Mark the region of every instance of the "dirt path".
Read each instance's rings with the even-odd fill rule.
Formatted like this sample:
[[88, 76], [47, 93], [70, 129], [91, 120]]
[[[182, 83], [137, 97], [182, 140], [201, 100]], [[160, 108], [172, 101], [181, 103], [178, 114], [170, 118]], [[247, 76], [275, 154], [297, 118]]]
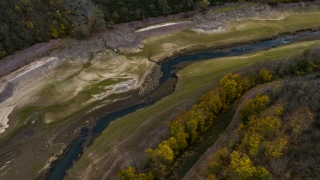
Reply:
[[242, 108], [247, 101], [255, 96], [259, 93], [270, 89], [274, 87], [274, 85], [270, 84], [266, 85], [255, 88], [244, 95], [245, 98], [239, 106], [236, 111], [230, 123], [225, 131], [217, 141], [205, 152], [193, 166], [185, 175], [183, 178], [183, 180], [197, 179], [196, 178], [195, 176], [198, 171], [199, 170], [204, 169], [205, 166], [208, 158], [211, 155], [228, 139], [231, 133], [237, 126], [240, 122], [240, 118], [239, 113]]

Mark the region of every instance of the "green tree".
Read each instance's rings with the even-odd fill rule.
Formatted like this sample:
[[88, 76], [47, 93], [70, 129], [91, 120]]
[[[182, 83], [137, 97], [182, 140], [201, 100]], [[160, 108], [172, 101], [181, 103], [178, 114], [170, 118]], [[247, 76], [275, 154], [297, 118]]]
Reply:
[[92, 30], [99, 30], [105, 28], [106, 24], [105, 20], [104, 19], [104, 15], [103, 13], [98, 6], [95, 6], [94, 10], [93, 10], [91, 15], [90, 15], [88, 24]]
[[120, 16], [118, 15], [117, 11], [113, 11], [112, 15], [113, 23], [119, 22], [118, 21]]

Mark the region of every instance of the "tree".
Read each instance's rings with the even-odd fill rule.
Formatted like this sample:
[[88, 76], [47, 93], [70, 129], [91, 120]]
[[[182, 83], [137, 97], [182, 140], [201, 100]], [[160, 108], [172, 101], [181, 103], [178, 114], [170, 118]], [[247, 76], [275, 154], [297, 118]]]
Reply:
[[270, 158], [277, 158], [281, 156], [282, 154], [283, 149], [287, 148], [286, 147], [287, 141], [287, 139], [282, 137], [279, 137], [274, 140], [275, 141], [270, 141], [265, 143], [265, 149], [264, 154]]
[[241, 84], [241, 78], [239, 74], [234, 74], [230, 73], [222, 78], [221, 78], [220, 82], [220, 86], [224, 88], [226, 92], [226, 100], [229, 104], [230, 103], [237, 98], [239, 98], [241, 95], [243, 91], [243, 88]]
[[266, 68], [262, 68], [259, 72], [260, 78], [262, 82], [268, 82], [272, 80], [272, 75]]
[[113, 18], [114, 23], [118, 21], [119, 17], [118, 13], [116, 12], [118, 11], [113, 11], [112, 16], [112, 20]]
[[125, 169], [123, 169], [118, 172], [117, 175], [120, 180], [132, 180], [136, 179], [143, 180], [153, 180], [154, 178], [152, 174], [153, 173], [143, 174], [136, 174], [135, 169], [130, 166], [129, 166]]
[[180, 149], [178, 145], [177, 141], [175, 137], [171, 137], [167, 140], [165, 140], [170, 148], [173, 150], [174, 154], [174, 155], [178, 155], [180, 150]]
[[181, 116], [186, 116], [183, 114], [187, 113], [185, 112], [183, 113], [182, 113], [176, 118], [167, 125], [169, 125], [170, 135], [171, 137], [175, 137], [175, 138], [177, 141], [177, 143], [179, 150], [180, 151], [186, 148], [188, 144], [187, 141], [188, 135], [185, 131], [184, 129], [185, 129], [183, 122], [181, 120]]
[[252, 179], [256, 170], [257, 169], [253, 166], [252, 162], [248, 156], [248, 155], [245, 154], [238, 151], [233, 151], [230, 156], [231, 161], [230, 166], [231, 169], [238, 174], [240, 180], [241, 179]]
[[51, 28], [51, 36], [54, 38], [58, 38], [59, 37], [58, 24], [56, 20], [53, 20]]
[[7, 54], [5, 50], [1, 44], [0, 45], [0, 58], [5, 56]]
[[199, 123], [201, 119], [201, 118], [200, 114], [196, 111], [192, 109], [191, 109], [188, 114], [188, 116], [185, 123], [185, 127], [187, 132], [189, 136], [190, 142], [191, 143], [195, 142], [198, 137], [198, 131], [197, 133]]
[[256, 156], [258, 152], [260, 147], [261, 137], [259, 134], [254, 132], [255, 133], [248, 132], [250, 133], [245, 133], [245, 135], [242, 141], [243, 141], [243, 144], [248, 146], [248, 152], [251, 157], [252, 157]]
[[162, 173], [166, 170], [168, 165], [172, 163], [174, 159], [174, 153], [172, 149], [170, 147], [167, 141], [163, 141], [163, 142], [159, 144], [157, 148], [154, 150], [153, 150], [150, 148], [146, 150], [149, 160], [154, 164], [156, 169], [159, 169]]
[[229, 163], [230, 159], [230, 153], [228, 149], [229, 148], [224, 147], [223, 148], [219, 148], [216, 153], [212, 156], [212, 158], [207, 165], [205, 170], [207, 174], [211, 174], [215, 175], [221, 172], [222, 168]]
[[99, 30], [105, 28], [106, 24], [106, 22], [104, 20], [104, 15], [103, 13], [98, 6], [95, 6], [94, 11], [93, 9], [91, 16], [90, 14], [88, 25], [90, 26], [91, 30]]
[[202, 10], [207, 10], [208, 7], [210, 3], [208, 0], [202, 0], [199, 5], [201, 11]]
[[240, 112], [240, 117], [243, 123], [245, 124], [249, 121], [249, 117], [251, 116], [259, 113], [266, 108], [266, 106], [269, 102], [269, 97], [266, 95], [262, 95], [258, 94], [254, 99], [251, 99], [246, 102], [243, 108]]
[[272, 178], [271, 174], [266, 169], [262, 167], [257, 167], [255, 171], [253, 179], [258, 180], [271, 180]]

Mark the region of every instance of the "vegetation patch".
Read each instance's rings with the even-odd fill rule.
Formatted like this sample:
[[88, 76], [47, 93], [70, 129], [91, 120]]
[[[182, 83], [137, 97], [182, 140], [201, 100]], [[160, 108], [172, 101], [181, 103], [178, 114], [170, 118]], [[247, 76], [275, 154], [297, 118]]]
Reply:
[[[256, 178], [271, 179], [271, 177], [278, 179], [290, 179], [311, 178], [319, 176], [320, 168], [315, 161], [319, 160], [315, 154], [315, 139], [319, 139], [319, 131], [316, 127], [317, 121], [313, 118], [318, 116], [318, 109], [317, 102], [309, 94], [317, 95], [316, 90], [319, 86], [319, 82], [305, 77], [304, 78], [296, 79], [292, 82], [282, 82], [272, 91], [268, 91], [264, 96], [270, 98], [270, 102], [267, 107], [264, 107], [263, 111], [257, 111], [249, 117], [249, 121], [243, 121], [235, 131], [233, 136], [225, 146], [220, 148], [210, 159], [206, 167], [199, 176], [211, 178], [230, 178], [235, 179], [250, 178]], [[251, 106], [253, 101], [256, 101], [261, 97], [257, 96], [245, 104]], [[305, 173], [305, 168], [311, 170]], [[246, 113], [244, 110], [241, 114]]]
[[[131, 178], [136, 177], [142, 177], [148, 175], [149, 178], [164, 178], [173, 164], [179, 156], [185, 152], [187, 148], [197, 141], [201, 135], [208, 131], [211, 126], [216, 123], [218, 116], [228, 111], [230, 104], [240, 97], [246, 91], [257, 84], [267, 82], [280, 77], [304, 74], [313, 72], [318, 70], [320, 65], [318, 49], [310, 50], [305, 51], [302, 55], [294, 57], [286, 62], [281, 61], [277, 61], [270, 64], [265, 63], [245, 71], [240, 74], [229, 74], [221, 78], [219, 82], [219, 86], [201, 96], [198, 101], [189, 111], [185, 111], [181, 113], [173, 120], [168, 123], [170, 135], [155, 148], [150, 148], [146, 150], [149, 161], [146, 169], [140, 169], [143, 173], [133, 173]], [[227, 172], [221, 173], [220, 160], [214, 160], [212, 167], [216, 173], [219, 173], [218, 178], [247, 179], [247, 178], [260, 179], [271, 179], [271, 174], [262, 166], [255, 166], [249, 158], [253, 158], [259, 153], [260, 143], [264, 152], [268, 158], [275, 159], [281, 156], [281, 152], [286, 146], [288, 139], [285, 137], [290, 134], [287, 129], [283, 128], [279, 119], [283, 114], [284, 109], [281, 104], [277, 107], [275, 112], [267, 115], [258, 116], [267, 106], [269, 102], [269, 96], [259, 94], [253, 99], [248, 101], [240, 112], [242, 123], [239, 127], [240, 130], [245, 126], [245, 132], [240, 132], [240, 135], [244, 133], [243, 138], [236, 149], [228, 154], [228, 151], [223, 150], [223, 157], [230, 155], [229, 163], [222, 169]], [[307, 128], [305, 127], [311, 123], [313, 116], [309, 109], [304, 107], [298, 108], [299, 117], [294, 119], [288, 118], [294, 136]], [[121, 179], [130, 179], [127, 175], [130, 167], [120, 170], [117, 176]], [[214, 178], [216, 176], [209, 173], [209, 178]], [[299, 114], [300, 111], [306, 114]]]
[[[186, 30], [171, 34], [166, 35], [162, 35], [158, 37], [151, 37], [144, 40], [144, 46], [141, 51], [125, 55], [129, 57], [149, 57], [150, 60], [157, 62], [163, 60], [164, 58], [168, 58], [181, 52], [196, 51], [207, 49], [211, 49], [228, 45], [240, 42], [249, 42], [257, 39], [261, 39], [275, 36], [281, 33], [294, 32], [301, 29], [302, 26], [305, 29], [317, 29], [320, 27], [315, 17], [320, 17], [320, 12], [313, 12], [315, 13], [301, 14], [293, 14], [288, 16], [282, 20], [267, 21], [255, 20], [245, 20], [232, 22], [228, 31], [222, 31], [218, 33], [210, 34], [203, 34], [190, 30]], [[161, 48], [169, 42], [175, 42], [176, 46], [172, 46], [170, 50]]]
[[[202, 94], [207, 91], [213, 81], [225, 73], [231, 72], [240, 68], [251, 66], [256, 63], [290, 56], [293, 54], [301, 52], [305, 49], [316, 46], [320, 43], [317, 41], [310, 41], [308, 42], [300, 43], [283, 46], [267, 51], [262, 51], [242, 56], [224, 58], [220, 58], [193, 63], [182, 70], [178, 72], [179, 80], [175, 92], [159, 101], [154, 105], [137, 111], [129, 115], [112, 122], [94, 142], [92, 145], [85, 150], [84, 154], [80, 159], [68, 172], [67, 178], [75, 177], [80, 174], [84, 175], [90, 172], [90, 177], [101, 177], [101, 174], [106, 173], [99, 170], [101, 169], [108, 169], [119, 156], [114, 154], [125, 153], [121, 150], [132, 149], [126, 153], [140, 151], [146, 147], [139, 147], [140, 137], [144, 135], [138, 130], [143, 127], [144, 131], [143, 134], [147, 134], [156, 127], [161, 125], [164, 119], [170, 119], [173, 114], [193, 105], [196, 99]], [[91, 162], [94, 162], [91, 167], [98, 168], [98, 171], [93, 172], [89, 167], [84, 173], [80, 173], [82, 169], [86, 169]], [[119, 142], [125, 142], [126, 143], [122, 143], [118, 146], [116, 146]], [[114, 151], [115, 145], [118, 151]], [[109, 161], [102, 161], [107, 159], [108, 157]], [[93, 154], [89, 156], [90, 152]]]

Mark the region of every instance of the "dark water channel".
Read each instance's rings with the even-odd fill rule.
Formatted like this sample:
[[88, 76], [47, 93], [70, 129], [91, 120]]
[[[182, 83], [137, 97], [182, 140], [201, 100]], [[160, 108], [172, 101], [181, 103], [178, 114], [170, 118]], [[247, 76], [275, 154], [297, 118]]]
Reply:
[[[176, 67], [179, 63], [194, 62], [206, 59], [241, 55], [261, 50], [266, 50], [291, 43], [306, 41], [311, 40], [320, 39], [320, 35], [319, 31], [307, 31], [305, 32], [301, 32], [294, 35], [290, 35], [271, 40], [262, 41], [255, 43], [247, 44], [223, 49], [213, 50], [215, 51], [197, 53], [188, 55], [184, 55], [168, 60], [161, 64], [161, 71], [164, 73], [160, 80], [160, 84], [158, 88], [171, 78], [175, 78]], [[134, 112], [137, 110], [154, 104], [154, 101], [149, 101], [149, 102], [132, 106], [109, 114], [99, 119], [94, 127], [91, 129], [86, 128], [82, 129], [80, 136], [75, 140], [69, 148], [66, 153], [54, 167], [48, 176], [46, 180], [58, 180], [63, 179], [67, 170], [72, 166], [73, 162], [79, 158], [78, 155], [83, 151], [84, 147], [90, 145], [93, 139], [99, 135], [108, 125], [112, 121], [129, 114]]]

